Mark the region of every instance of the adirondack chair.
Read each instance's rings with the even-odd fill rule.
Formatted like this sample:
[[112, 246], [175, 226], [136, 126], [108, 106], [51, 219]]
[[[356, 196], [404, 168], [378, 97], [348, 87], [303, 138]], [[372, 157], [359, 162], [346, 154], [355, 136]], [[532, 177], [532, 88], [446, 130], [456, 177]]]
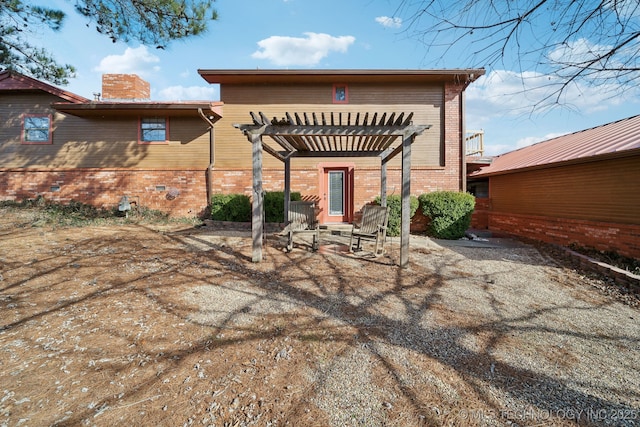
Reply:
[[286, 230], [288, 236], [287, 251], [291, 251], [293, 248], [293, 235], [300, 233], [313, 233], [313, 241], [312, 248], [314, 251], [318, 250], [319, 244], [319, 223], [316, 218], [314, 202], [300, 201], [291, 201], [288, 214], [288, 223]]
[[351, 234], [349, 248], [350, 252], [354, 252], [354, 238], [358, 238], [355, 250], [361, 250], [361, 239], [375, 240], [375, 249], [374, 254], [376, 257], [384, 254], [384, 248], [388, 219], [389, 208], [376, 205], [365, 205], [363, 209], [363, 213], [361, 221], [359, 225], [354, 223]]

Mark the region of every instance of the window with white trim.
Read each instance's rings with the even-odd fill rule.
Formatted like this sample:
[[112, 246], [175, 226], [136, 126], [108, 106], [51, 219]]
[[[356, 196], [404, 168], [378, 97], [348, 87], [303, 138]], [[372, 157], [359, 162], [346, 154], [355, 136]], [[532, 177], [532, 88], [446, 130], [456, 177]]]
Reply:
[[22, 143], [25, 144], [52, 144], [52, 136], [51, 127], [52, 119], [51, 115], [41, 115], [29, 114], [23, 116]]

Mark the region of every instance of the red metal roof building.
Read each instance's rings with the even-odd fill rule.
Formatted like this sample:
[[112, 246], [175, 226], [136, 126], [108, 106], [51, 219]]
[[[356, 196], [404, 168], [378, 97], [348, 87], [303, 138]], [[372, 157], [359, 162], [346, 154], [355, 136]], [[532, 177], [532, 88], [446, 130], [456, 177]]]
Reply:
[[493, 159], [491, 165], [483, 168], [473, 176], [486, 176], [506, 173], [518, 170], [529, 170], [535, 168], [555, 167], [560, 165], [599, 160], [616, 157], [638, 155], [634, 150], [640, 150], [640, 114], [626, 119], [551, 139], [498, 156]]
[[470, 175], [475, 179], [485, 178], [489, 181], [488, 226], [490, 230], [563, 245], [576, 244], [640, 259], [640, 114], [611, 123], [545, 141], [495, 157], [493, 163]]

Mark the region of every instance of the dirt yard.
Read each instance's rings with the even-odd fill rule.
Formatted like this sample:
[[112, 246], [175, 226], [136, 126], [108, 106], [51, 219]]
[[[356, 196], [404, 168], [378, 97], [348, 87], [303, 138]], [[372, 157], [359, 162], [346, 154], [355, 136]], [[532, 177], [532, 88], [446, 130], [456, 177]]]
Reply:
[[251, 241], [247, 233], [209, 228], [183, 229], [135, 225], [73, 228], [36, 227], [27, 213], [0, 210], [0, 426], [142, 425], [159, 426], [297, 426], [536, 425], [640, 425], [640, 309], [601, 281], [564, 267], [561, 261], [529, 245], [508, 241], [482, 247], [448, 244], [417, 236], [412, 237], [409, 268], [398, 268], [399, 241], [388, 241], [386, 257], [345, 254], [342, 236], [323, 235], [321, 251], [315, 254], [302, 244], [287, 254], [278, 235], [269, 235], [264, 248], [265, 262], [251, 263]]

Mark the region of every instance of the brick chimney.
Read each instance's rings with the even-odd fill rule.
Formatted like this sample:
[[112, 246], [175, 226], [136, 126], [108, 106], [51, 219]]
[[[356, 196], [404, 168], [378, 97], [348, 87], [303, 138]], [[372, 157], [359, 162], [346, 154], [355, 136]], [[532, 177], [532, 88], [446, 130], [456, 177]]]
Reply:
[[142, 79], [138, 75], [132, 74], [104, 74], [102, 77], [102, 99], [106, 101], [119, 101], [150, 100], [150, 87], [149, 83]]

